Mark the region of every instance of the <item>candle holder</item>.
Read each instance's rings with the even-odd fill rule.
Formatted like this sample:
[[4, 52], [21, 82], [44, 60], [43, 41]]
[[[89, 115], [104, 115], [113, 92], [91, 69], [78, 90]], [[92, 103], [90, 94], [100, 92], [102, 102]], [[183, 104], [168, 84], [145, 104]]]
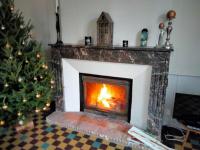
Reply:
[[128, 41], [127, 40], [123, 40], [123, 47], [128, 47]]
[[168, 25], [166, 29], [167, 36], [165, 44], [165, 47], [166, 49], [170, 49], [174, 46], [170, 43], [170, 35], [173, 29], [172, 25], [172, 21], [176, 16], [176, 12], [174, 10], [170, 10], [170, 12], [169, 10], [166, 16], [168, 20]]

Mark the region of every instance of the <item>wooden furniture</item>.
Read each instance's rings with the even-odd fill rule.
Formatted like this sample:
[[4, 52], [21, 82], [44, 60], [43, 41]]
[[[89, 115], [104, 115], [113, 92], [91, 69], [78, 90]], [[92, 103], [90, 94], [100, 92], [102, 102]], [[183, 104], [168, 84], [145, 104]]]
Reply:
[[188, 140], [188, 138], [191, 132], [196, 133], [194, 134], [199, 134], [200, 136], [200, 130], [198, 130], [192, 129], [188, 127], [181, 123], [183, 125], [183, 129], [187, 132], [186, 133], [184, 137], [184, 140], [182, 145], [181, 150], [184, 150], [184, 148]]

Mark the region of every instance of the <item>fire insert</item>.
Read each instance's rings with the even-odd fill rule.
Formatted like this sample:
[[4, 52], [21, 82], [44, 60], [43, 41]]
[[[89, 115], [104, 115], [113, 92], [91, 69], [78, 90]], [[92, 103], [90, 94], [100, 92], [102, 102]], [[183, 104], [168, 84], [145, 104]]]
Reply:
[[130, 122], [131, 103], [132, 99], [132, 79], [106, 76], [97, 75], [80, 73], [79, 75], [80, 81], [80, 111], [90, 112], [93, 113], [103, 115], [109, 117], [127, 121], [128, 122]]

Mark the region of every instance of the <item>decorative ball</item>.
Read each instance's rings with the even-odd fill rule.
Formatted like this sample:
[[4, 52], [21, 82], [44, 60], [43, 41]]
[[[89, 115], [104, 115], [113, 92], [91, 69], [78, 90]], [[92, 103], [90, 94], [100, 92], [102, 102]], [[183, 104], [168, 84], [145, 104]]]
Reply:
[[0, 120], [0, 126], [1, 126], [5, 125], [5, 121], [4, 120]]
[[14, 11], [14, 5], [11, 5], [10, 8], [11, 11]]
[[38, 58], [42, 57], [41, 56], [39, 53], [35, 56]]
[[12, 46], [8, 43], [7, 42], [5, 47], [8, 49]]
[[12, 60], [13, 58], [12, 54], [9, 58], [10, 59]]
[[50, 103], [46, 103], [46, 106], [49, 107], [50, 105]]
[[8, 108], [8, 107], [5, 103], [2, 108], [5, 110], [9, 109]]
[[23, 125], [24, 123], [24, 121], [23, 120], [19, 120], [18, 124], [19, 122], [19, 125]]
[[19, 50], [17, 54], [20, 56], [22, 55], [22, 52]]
[[22, 82], [23, 80], [20, 76], [18, 79], [18, 82]]
[[45, 69], [48, 69], [48, 66], [46, 64]]
[[45, 68], [47, 66], [44, 64], [43, 63], [42, 68]]
[[159, 29], [164, 29], [165, 26], [163, 22], [162, 21], [159, 25]]
[[40, 98], [41, 96], [38, 92], [36, 95], [36, 98]]
[[5, 30], [5, 26], [3, 24], [1, 27], [1, 30]]
[[56, 82], [53, 80], [51, 80], [50, 83], [53, 84]]
[[9, 86], [7, 82], [4, 86], [7, 87]]
[[20, 116], [23, 114], [20, 112], [18, 112], [17, 115]]
[[167, 13], [166, 17], [170, 20], [174, 19], [176, 16], [176, 12], [173, 10], [169, 10]]
[[23, 98], [23, 102], [26, 103], [27, 101], [27, 99], [25, 98]]
[[24, 25], [20, 25], [20, 29], [23, 29], [24, 27]]
[[36, 109], [35, 112], [38, 113], [40, 112], [40, 109]]

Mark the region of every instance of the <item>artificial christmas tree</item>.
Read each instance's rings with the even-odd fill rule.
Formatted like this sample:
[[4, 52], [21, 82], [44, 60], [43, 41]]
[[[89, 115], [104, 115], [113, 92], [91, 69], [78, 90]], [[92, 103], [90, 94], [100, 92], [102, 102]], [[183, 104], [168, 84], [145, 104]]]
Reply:
[[37, 42], [31, 39], [31, 32], [32, 26], [29, 21], [28, 23], [25, 23], [22, 13], [15, 9], [14, 4], [14, 0], [0, 0], [0, 126], [6, 124], [23, 124], [26, 119], [34, 112], [38, 113], [43, 110], [47, 110], [50, 105], [53, 87], [54, 87], [54, 82], [52, 72], [48, 68], [44, 55], [41, 48], [41, 45]]

